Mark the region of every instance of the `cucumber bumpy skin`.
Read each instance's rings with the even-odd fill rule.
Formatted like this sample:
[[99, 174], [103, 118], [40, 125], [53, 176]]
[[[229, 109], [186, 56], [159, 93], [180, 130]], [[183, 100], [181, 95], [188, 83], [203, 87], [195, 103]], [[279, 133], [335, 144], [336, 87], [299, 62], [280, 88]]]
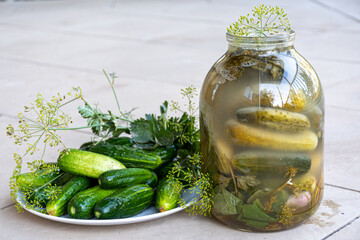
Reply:
[[91, 151], [91, 149], [100, 144], [101, 145], [105, 143], [105, 144], [118, 145], [124, 145], [129, 146], [133, 145], [133, 142], [131, 138], [127, 137], [113, 137], [98, 143], [93, 141], [87, 142], [82, 144], [79, 149], [82, 150], [87, 151]]
[[248, 107], [237, 110], [237, 114], [238, 120], [245, 123], [253, 123], [260, 126], [267, 128], [276, 130], [294, 132], [303, 131], [310, 128], [310, 124], [309, 120], [305, 115], [280, 109], [270, 108]]
[[295, 133], [280, 133], [275, 131], [267, 130], [240, 123], [234, 120], [230, 120], [227, 124], [228, 130], [227, 128], [228, 133], [231, 137], [232, 141], [236, 144], [241, 145], [247, 147], [259, 147], [267, 149], [277, 150], [296, 151], [311, 151], [315, 149], [318, 143], [318, 139], [315, 133], [309, 130], [301, 132]]
[[126, 168], [122, 163], [110, 157], [104, 155], [91, 152], [74, 149], [66, 149], [60, 153], [60, 155], [57, 161], [59, 166], [63, 171], [71, 173], [76, 175], [80, 175], [95, 178], [99, 178], [100, 174], [106, 171], [114, 169], [122, 169]]
[[150, 186], [143, 184], [135, 185], [123, 188], [119, 190], [105, 198], [95, 205], [94, 212], [96, 218], [101, 219], [109, 219], [130, 217], [138, 214], [150, 206], [154, 196], [154, 191]]
[[150, 170], [146, 169], [138, 168], [127, 168], [125, 169], [120, 169], [110, 170], [103, 173], [99, 176], [98, 181], [101, 188], [106, 189], [112, 189], [119, 188], [132, 185], [144, 183], [151, 178], [152, 174]]
[[46, 211], [49, 215], [56, 216], [60, 216], [66, 213], [67, 205], [69, 200], [77, 193], [86, 189], [90, 186], [91, 182], [89, 178], [82, 176], [76, 176], [66, 184], [63, 187], [60, 194], [58, 195], [56, 199], [50, 200], [46, 205]]
[[54, 180], [59, 177], [60, 172], [56, 170], [54, 171], [48, 171], [50, 170], [45, 168], [43, 169], [38, 170], [31, 172], [26, 173], [19, 175], [16, 179], [16, 183], [20, 190], [21, 189], [30, 189], [30, 190], [38, 188]]
[[155, 207], [161, 212], [163, 212], [176, 208], [181, 198], [181, 195], [182, 185], [180, 181], [167, 181], [167, 179], [162, 179], [159, 183], [156, 190]]
[[67, 211], [69, 215], [71, 218], [80, 219], [90, 219], [94, 217], [93, 209], [97, 203], [106, 197], [118, 190], [119, 189], [111, 189], [109, 190], [101, 189], [99, 185], [94, 187], [90, 188], [83, 191], [79, 192], [72, 198], [71, 199], [68, 204]]
[[158, 182], [158, 178], [155, 172], [151, 171], [151, 177], [145, 182], [143, 183], [153, 188], [155, 188]]
[[163, 162], [159, 155], [156, 154], [149, 151], [144, 150], [129, 146], [123, 145], [115, 145], [105, 142], [101, 142], [90, 149], [89, 151], [100, 154], [103, 154], [119, 161], [127, 167], [132, 168], [144, 168], [152, 170], [160, 166]]
[[242, 152], [236, 155], [233, 159], [233, 165], [237, 170], [242, 171], [250, 172], [255, 174], [260, 173], [272, 173], [280, 176], [284, 176], [290, 167], [296, 169], [297, 174], [303, 174], [309, 171], [311, 164], [311, 160], [310, 156], [304, 153], [296, 153], [292, 152], [284, 153], [280, 152], [262, 151], [248, 151]]

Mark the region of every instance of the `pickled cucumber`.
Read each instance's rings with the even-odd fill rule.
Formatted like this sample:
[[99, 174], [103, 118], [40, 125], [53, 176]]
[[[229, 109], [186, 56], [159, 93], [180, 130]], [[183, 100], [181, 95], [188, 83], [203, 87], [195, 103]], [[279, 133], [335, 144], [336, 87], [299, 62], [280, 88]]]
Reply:
[[233, 160], [233, 164], [236, 169], [241, 171], [245, 170], [249, 170], [253, 173], [270, 173], [277, 174], [280, 176], [284, 176], [287, 171], [290, 167], [296, 169], [297, 174], [303, 174], [309, 171], [311, 164], [311, 158], [307, 154], [301, 153], [284, 153], [280, 152], [260, 151], [246, 151], [236, 155]]
[[311, 122], [311, 129], [316, 130], [322, 129], [323, 127], [323, 119], [324, 115], [320, 108], [317, 106], [306, 112], [303, 113], [306, 114]]
[[239, 121], [247, 123], [253, 123], [266, 128], [283, 131], [289, 131], [293, 132], [306, 130], [306, 129], [310, 128], [310, 124], [309, 120], [305, 115], [284, 110], [272, 108], [270, 108], [246, 107], [248, 108], [242, 108], [237, 111], [237, 116]]
[[275, 131], [267, 130], [255, 127], [242, 123], [240, 123], [235, 120], [229, 120], [227, 124], [228, 129], [228, 133], [231, 137], [233, 142], [239, 145], [253, 147], [259, 147], [267, 149], [281, 150], [292, 151], [311, 151], [315, 149], [318, 143], [318, 139], [315, 133], [309, 130], [293, 133], [280, 133]]

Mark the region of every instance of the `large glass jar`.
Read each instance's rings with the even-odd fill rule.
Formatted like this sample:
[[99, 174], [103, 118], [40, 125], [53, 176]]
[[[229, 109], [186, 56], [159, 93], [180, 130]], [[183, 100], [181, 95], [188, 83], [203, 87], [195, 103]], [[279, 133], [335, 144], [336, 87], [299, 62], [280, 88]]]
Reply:
[[228, 50], [212, 67], [206, 77], [201, 91], [200, 106], [201, 148], [203, 156], [203, 168], [212, 178], [214, 185], [212, 214], [221, 222], [235, 229], [251, 231], [275, 231], [294, 227], [314, 213], [319, 206], [323, 192], [323, 143], [324, 97], [320, 82], [313, 68], [295, 49], [293, 45], [295, 37], [295, 31], [282, 32], [266, 37], [240, 37], [227, 34]]

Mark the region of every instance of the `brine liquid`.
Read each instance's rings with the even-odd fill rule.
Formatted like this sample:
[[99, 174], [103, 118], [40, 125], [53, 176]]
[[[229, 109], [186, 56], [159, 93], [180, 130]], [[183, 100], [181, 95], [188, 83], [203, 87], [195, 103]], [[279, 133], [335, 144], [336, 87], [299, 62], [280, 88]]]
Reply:
[[[233, 228], [252, 231], [275, 231], [294, 227], [312, 214], [318, 207], [322, 197], [323, 187], [323, 123], [324, 109], [323, 98], [320, 85], [317, 78], [306, 64], [299, 65], [296, 56], [279, 55], [273, 54], [269, 56], [245, 52], [228, 54], [218, 61], [210, 71], [206, 79], [201, 93], [200, 108], [201, 146], [204, 170], [210, 174], [214, 183], [214, 201], [213, 214], [217, 219]], [[311, 131], [317, 138], [316, 148], [309, 150], [298, 150], [288, 146], [285, 139], [284, 145], [275, 145], [271, 143], [271, 134], [295, 135], [305, 130], [293, 131], [274, 129], [258, 124], [255, 120], [250, 118], [248, 122], [240, 122], [236, 111], [250, 107], [280, 109], [305, 115], [311, 124], [306, 131]], [[256, 130], [264, 131], [263, 141], [256, 140], [248, 144], [239, 143], [229, 129], [229, 122], [242, 124]], [[234, 166], [235, 159], [244, 152], [261, 153], [262, 158], [259, 162], [260, 166], [241, 169]], [[311, 166], [304, 170], [299, 167], [292, 167], [293, 156], [308, 156], [311, 160]], [[280, 156], [279, 159], [291, 159], [286, 163], [269, 167], [271, 161], [279, 163], [273, 156]], [[261, 163], [266, 163], [267, 167], [261, 166]], [[269, 145], [262, 142], [269, 141]]]

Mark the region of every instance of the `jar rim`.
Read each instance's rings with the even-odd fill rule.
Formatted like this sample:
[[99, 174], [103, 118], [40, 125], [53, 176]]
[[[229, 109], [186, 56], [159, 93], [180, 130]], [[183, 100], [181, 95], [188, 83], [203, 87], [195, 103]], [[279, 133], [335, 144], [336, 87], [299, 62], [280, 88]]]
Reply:
[[231, 33], [227, 32], [226, 34], [226, 38], [229, 44], [229, 45], [246, 48], [248, 47], [251, 48], [268, 48], [285, 47], [293, 45], [293, 43], [295, 39], [295, 31], [293, 30], [288, 30], [280, 29], [277, 33], [271, 34], [267, 36], [237, 36]]

